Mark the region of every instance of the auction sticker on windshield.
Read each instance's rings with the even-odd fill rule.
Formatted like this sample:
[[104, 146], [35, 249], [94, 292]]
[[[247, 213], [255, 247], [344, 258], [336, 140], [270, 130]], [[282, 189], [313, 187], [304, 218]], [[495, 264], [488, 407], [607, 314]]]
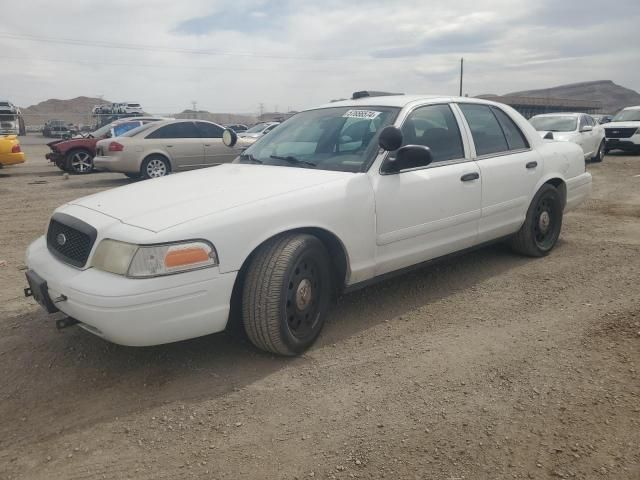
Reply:
[[342, 117], [352, 118], [373, 119], [380, 115], [381, 112], [368, 110], [348, 110]]

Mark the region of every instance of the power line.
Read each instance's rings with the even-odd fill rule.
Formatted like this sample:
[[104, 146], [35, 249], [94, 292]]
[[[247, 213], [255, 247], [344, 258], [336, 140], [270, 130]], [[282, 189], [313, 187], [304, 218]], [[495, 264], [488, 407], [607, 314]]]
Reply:
[[[4, 32], [0, 32], [0, 38], [4, 38], [16, 40], [22, 40], [45, 43], [61, 44], [88, 47], [93, 47], [142, 51], [152, 51], [214, 56], [261, 58], [320, 61], [337, 61], [354, 60], [353, 56], [351, 58], [300, 56], [260, 54], [246, 52], [228, 52], [213, 50], [190, 49], [152, 45], [136, 44], [79, 39], [50, 37], [26, 34], [20, 34]], [[362, 58], [370, 60], [370, 58], [364, 57]]]

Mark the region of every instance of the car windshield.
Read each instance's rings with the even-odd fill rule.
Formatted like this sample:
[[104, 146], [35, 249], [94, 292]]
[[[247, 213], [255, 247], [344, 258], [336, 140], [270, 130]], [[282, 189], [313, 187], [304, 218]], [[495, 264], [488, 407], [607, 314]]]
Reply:
[[640, 121], [640, 109], [632, 109], [628, 110], [623, 110], [616, 115], [611, 121], [613, 122], [636, 121]]
[[399, 108], [383, 107], [333, 107], [299, 113], [259, 140], [245, 151], [236, 161], [261, 164], [351, 172], [361, 172], [367, 169], [378, 150], [377, 137], [380, 130], [394, 121], [399, 111]]
[[530, 119], [530, 122], [537, 131], [567, 132], [574, 131], [577, 129], [577, 117], [573, 116], [538, 116]]
[[113, 124], [108, 124], [91, 133], [91, 137], [92, 136], [95, 138], [100, 138], [106, 135], [110, 131], [113, 126]]
[[259, 133], [269, 126], [269, 124], [267, 123], [260, 123], [248, 129], [245, 133]]

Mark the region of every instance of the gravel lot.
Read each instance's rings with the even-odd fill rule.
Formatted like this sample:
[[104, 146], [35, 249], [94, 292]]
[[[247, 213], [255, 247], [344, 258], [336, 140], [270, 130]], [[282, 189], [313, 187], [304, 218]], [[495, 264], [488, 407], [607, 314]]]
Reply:
[[195, 478], [230, 479], [363, 478], [456, 480], [517, 478], [640, 479], [640, 156], [609, 155], [602, 164], [590, 165], [595, 190], [591, 201], [566, 216], [560, 243], [551, 255], [542, 259], [523, 258], [498, 245], [440, 263], [339, 299], [316, 347], [298, 359], [282, 359], [259, 353], [244, 339], [222, 334], [160, 347], [139, 349], [115, 346], [76, 328], [57, 333], [52, 318], [21, 294], [24, 286], [23, 255], [27, 244], [43, 232], [52, 209], [70, 199], [131, 182], [119, 174], [96, 174], [66, 179], [43, 159], [46, 148], [38, 136], [22, 140], [28, 163], [0, 171], [2, 214], [0, 265], [0, 478], [48, 479]]

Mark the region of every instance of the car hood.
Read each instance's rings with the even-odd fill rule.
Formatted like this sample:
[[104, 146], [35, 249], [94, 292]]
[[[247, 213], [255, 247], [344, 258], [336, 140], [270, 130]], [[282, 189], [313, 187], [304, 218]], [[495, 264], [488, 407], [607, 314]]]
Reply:
[[640, 128], [640, 121], [628, 121], [624, 122], [611, 122], [601, 125], [605, 128], [608, 129], [612, 129], [614, 130], [620, 128]]
[[261, 136], [263, 134], [261, 133], [248, 133], [240, 132], [236, 134], [239, 136], [237, 137], [244, 138], [257, 138]]
[[[553, 140], [562, 141], [569, 141], [575, 139], [578, 133], [574, 131], [568, 132], [560, 132], [552, 131], [553, 136]], [[548, 131], [538, 131], [538, 134], [543, 138], [550, 132]]]
[[126, 224], [157, 232], [195, 219], [214, 214], [283, 194], [320, 185], [325, 183], [352, 178], [353, 173], [300, 168], [243, 164], [225, 164], [218, 166], [171, 175], [163, 178], [148, 180], [103, 192], [76, 200], [69, 203], [103, 213]]
[[98, 139], [94, 138], [74, 138], [70, 139], [64, 139], [53, 141], [46, 144], [53, 150], [54, 148], [62, 151], [66, 151], [72, 148], [80, 147], [95, 148]]

